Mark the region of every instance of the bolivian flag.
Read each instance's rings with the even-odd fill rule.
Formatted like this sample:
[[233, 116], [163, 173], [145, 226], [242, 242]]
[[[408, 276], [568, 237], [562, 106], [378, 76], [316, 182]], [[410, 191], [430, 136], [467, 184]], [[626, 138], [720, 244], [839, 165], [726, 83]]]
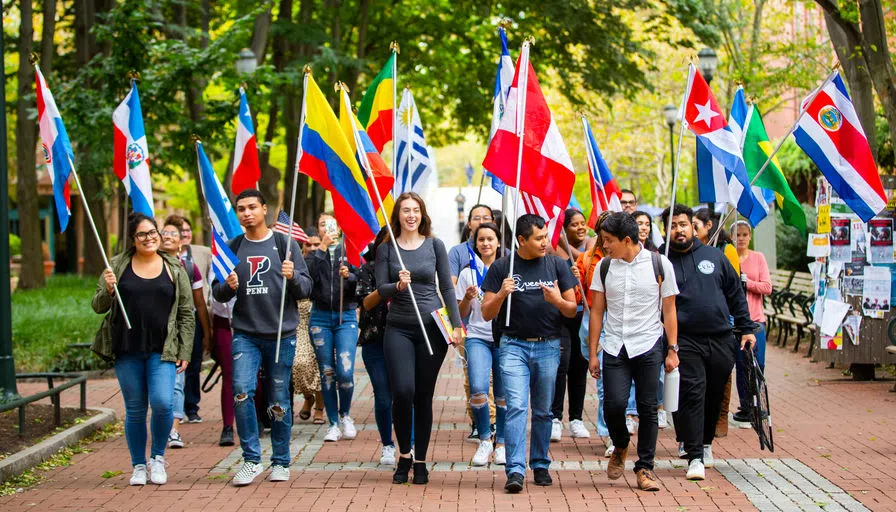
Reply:
[[[777, 205], [781, 212], [785, 224], [795, 227], [804, 235], [806, 234], [806, 220], [804, 211], [790, 188], [782, 171], [778, 159], [774, 158], [753, 185], [766, 189], [774, 191]], [[768, 137], [758, 108], [754, 105], [749, 109], [744, 138], [743, 151], [744, 161], [749, 175], [752, 180], [768, 159], [774, 149]]]
[[304, 97], [304, 110], [306, 114], [301, 134], [301, 158], [299, 162], [299, 172], [308, 176], [331, 193], [334, 206], [334, 215], [344, 234], [347, 247], [346, 254], [349, 262], [356, 266], [360, 265], [360, 254], [374, 238], [379, 228], [365, 181], [352, 149], [335, 114], [313, 78], [309, 72]]
[[397, 53], [393, 53], [373, 82], [366, 91], [362, 99], [358, 114], [359, 119], [369, 135], [372, 142], [377, 151], [381, 152], [385, 144], [393, 139], [393, 110], [395, 103], [393, 87], [394, 76], [393, 72]]

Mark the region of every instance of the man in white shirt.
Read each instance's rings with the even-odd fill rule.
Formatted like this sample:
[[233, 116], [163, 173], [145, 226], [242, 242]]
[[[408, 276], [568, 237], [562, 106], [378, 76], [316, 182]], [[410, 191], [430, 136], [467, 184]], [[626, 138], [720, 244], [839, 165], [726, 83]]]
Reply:
[[[630, 384], [634, 379], [637, 405], [640, 420], [635, 470], [639, 489], [656, 492], [659, 488], [653, 469], [658, 427], [657, 416], [657, 395], [659, 374], [663, 365], [663, 328], [669, 349], [665, 361], [665, 370], [670, 371], [678, 366], [677, 345], [677, 318], [674, 301], [678, 290], [671, 263], [663, 256], [647, 251], [638, 243], [638, 224], [628, 213], [620, 212], [609, 216], [600, 227], [606, 256], [599, 264], [591, 285], [592, 297], [589, 336], [590, 355], [589, 368], [595, 378], [603, 377], [605, 399], [603, 404], [606, 421], [615, 448], [607, 469], [608, 478], [615, 480], [622, 476], [630, 439], [625, 420]], [[602, 369], [597, 355], [601, 349], [605, 350]], [[603, 328], [603, 347], [598, 343]], [[660, 321], [661, 307], [664, 321]]]

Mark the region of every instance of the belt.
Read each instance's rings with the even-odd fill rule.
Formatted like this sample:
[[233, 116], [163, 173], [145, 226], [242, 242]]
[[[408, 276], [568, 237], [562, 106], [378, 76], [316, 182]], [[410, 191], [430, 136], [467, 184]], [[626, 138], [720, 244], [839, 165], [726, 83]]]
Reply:
[[523, 341], [530, 342], [542, 342], [547, 341], [554, 338], [546, 337], [532, 337], [528, 338], [522, 338]]

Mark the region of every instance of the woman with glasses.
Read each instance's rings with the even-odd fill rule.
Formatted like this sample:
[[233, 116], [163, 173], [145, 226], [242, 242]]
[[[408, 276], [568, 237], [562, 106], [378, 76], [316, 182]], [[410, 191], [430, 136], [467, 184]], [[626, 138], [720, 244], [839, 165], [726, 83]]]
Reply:
[[[124, 253], [115, 256], [99, 280], [92, 302], [92, 307], [96, 313], [106, 314], [92, 348], [98, 355], [113, 361], [126, 409], [125, 434], [133, 468], [130, 485], [145, 485], [148, 481], [160, 485], [168, 482], [164, 454], [173, 421], [172, 405], [176, 374], [185, 371], [191, 354], [194, 331], [193, 303], [190, 282], [184, 267], [178, 259], [160, 251], [160, 236], [154, 219], [135, 212], [129, 216], [127, 234], [128, 248]], [[151, 441], [150, 460], [146, 459], [147, 428], [146, 423], [147, 408], [152, 406], [150, 423]], [[128, 330], [115, 293], [119, 293], [131, 326]]]

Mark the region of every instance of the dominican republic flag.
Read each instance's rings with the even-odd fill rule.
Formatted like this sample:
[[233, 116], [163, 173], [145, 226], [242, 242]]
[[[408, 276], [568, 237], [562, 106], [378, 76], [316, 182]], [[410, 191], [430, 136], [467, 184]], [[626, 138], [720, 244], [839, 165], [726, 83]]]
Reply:
[[401, 193], [411, 191], [422, 193], [434, 168], [429, 149], [426, 143], [420, 116], [410, 89], [406, 88], [403, 92], [398, 114], [398, 124], [396, 128], [397, 165], [394, 175], [393, 195], [397, 198]]
[[[726, 121], [708, 85], [692, 63], [689, 67], [688, 82], [684, 101], [681, 108], [683, 123], [697, 136], [698, 144], [702, 144], [709, 153], [725, 170], [729, 202], [754, 226], [766, 216], [767, 212], [753, 194], [750, 187], [750, 182], [742, 155], [741, 142]], [[712, 180], [714, 190], [723, 186], [715, 184], [718, 180], [710, 175], [709, 179], [704, 176], [704, 184], [706, 179]], [[700, 188], [701, 174], [698, 166], [698, 188]], [[701, 196], [700, 201], [706, 201], [705, 196]]]
[[866, 137], [839, 71], [835, 71], [817, 90], [804, 101], [803, 112], [794, 135], [797, 143], [819, 168], [841, 198], [866, 223], [885, 208], [887, 200], [873, 156]]
[[154, 217], [154, 209], [147, 142], [141, 106], [136, 81], [132, 81], [131, 88], [129, 92], [113, 113], [114, 138], [113, 151], [113, 169], [116, 175], [123, 183], [131, 202], [133, 211], [141, 213], [151, 218]]
[[260, 169], [258, 157], [256, 136], [246, 95], [244, 90], [241, 86], [239, 90], [240, 100], [239, 110], [237, 118], [233, 172], [231, 184], [232, 194], [237, 195], [245, 189], [255, 188], [260, 178]]
[[585, 138], [586, 152], [589, 168], [589, 175], [592, 209], [588, 224], [593, 230], [600, 213], [608, 210], [616, 212], [622, 211], [620, 200], [621, 196], [621, 189], [609, 169], [600, 151], [595, 139], [588, 120], [583, 117], [583, 127]]
[[207, 203], [213, 230], [217, 232], [225, 242], [243, 233], [235, 212], [203, 149], [202, 142], [196, 141], [196, 148], [200, 180], [203, 195]]
[[229, 247], [224, 239], [217, 230], [212, 229], [213, 237], [211, 248], [212, 258], [212, 267], [216, 277], [219, 282], [225, 282], [228, 276], [239, 262], [238, 258]]
[[73, 150], [62, 119], [52, 94], [38, 66], [36, 70], [36, 98], [38, 114], [39, 130], [48, 172], [53, 187], [55, 207], [60, 225], [60, 232], [66, 230], [71, 213], [71, 209], [69, 177], [73, 170]]
[[[524, 43], [507, 99], [506, 107], [498, 128], [489, 145], [483, 166], [508, 185], [539, 198], [546, 207], [554, 206], [566, 208], [572, 193], [575, 177], [572, 162], [540, 87], [534, 71], [529, 61], [529, 44]], [[517, 184], [517, 165], [521, 152], [522, 156], [520, 180]]]
[[299, 243], [304, 243], [309, 242], [308, 236], [298, 223], [292, 221], [292, 227], [290, 230], [290, 217], [282, 210], [280, 210], [272, 230], [290, 236]]

